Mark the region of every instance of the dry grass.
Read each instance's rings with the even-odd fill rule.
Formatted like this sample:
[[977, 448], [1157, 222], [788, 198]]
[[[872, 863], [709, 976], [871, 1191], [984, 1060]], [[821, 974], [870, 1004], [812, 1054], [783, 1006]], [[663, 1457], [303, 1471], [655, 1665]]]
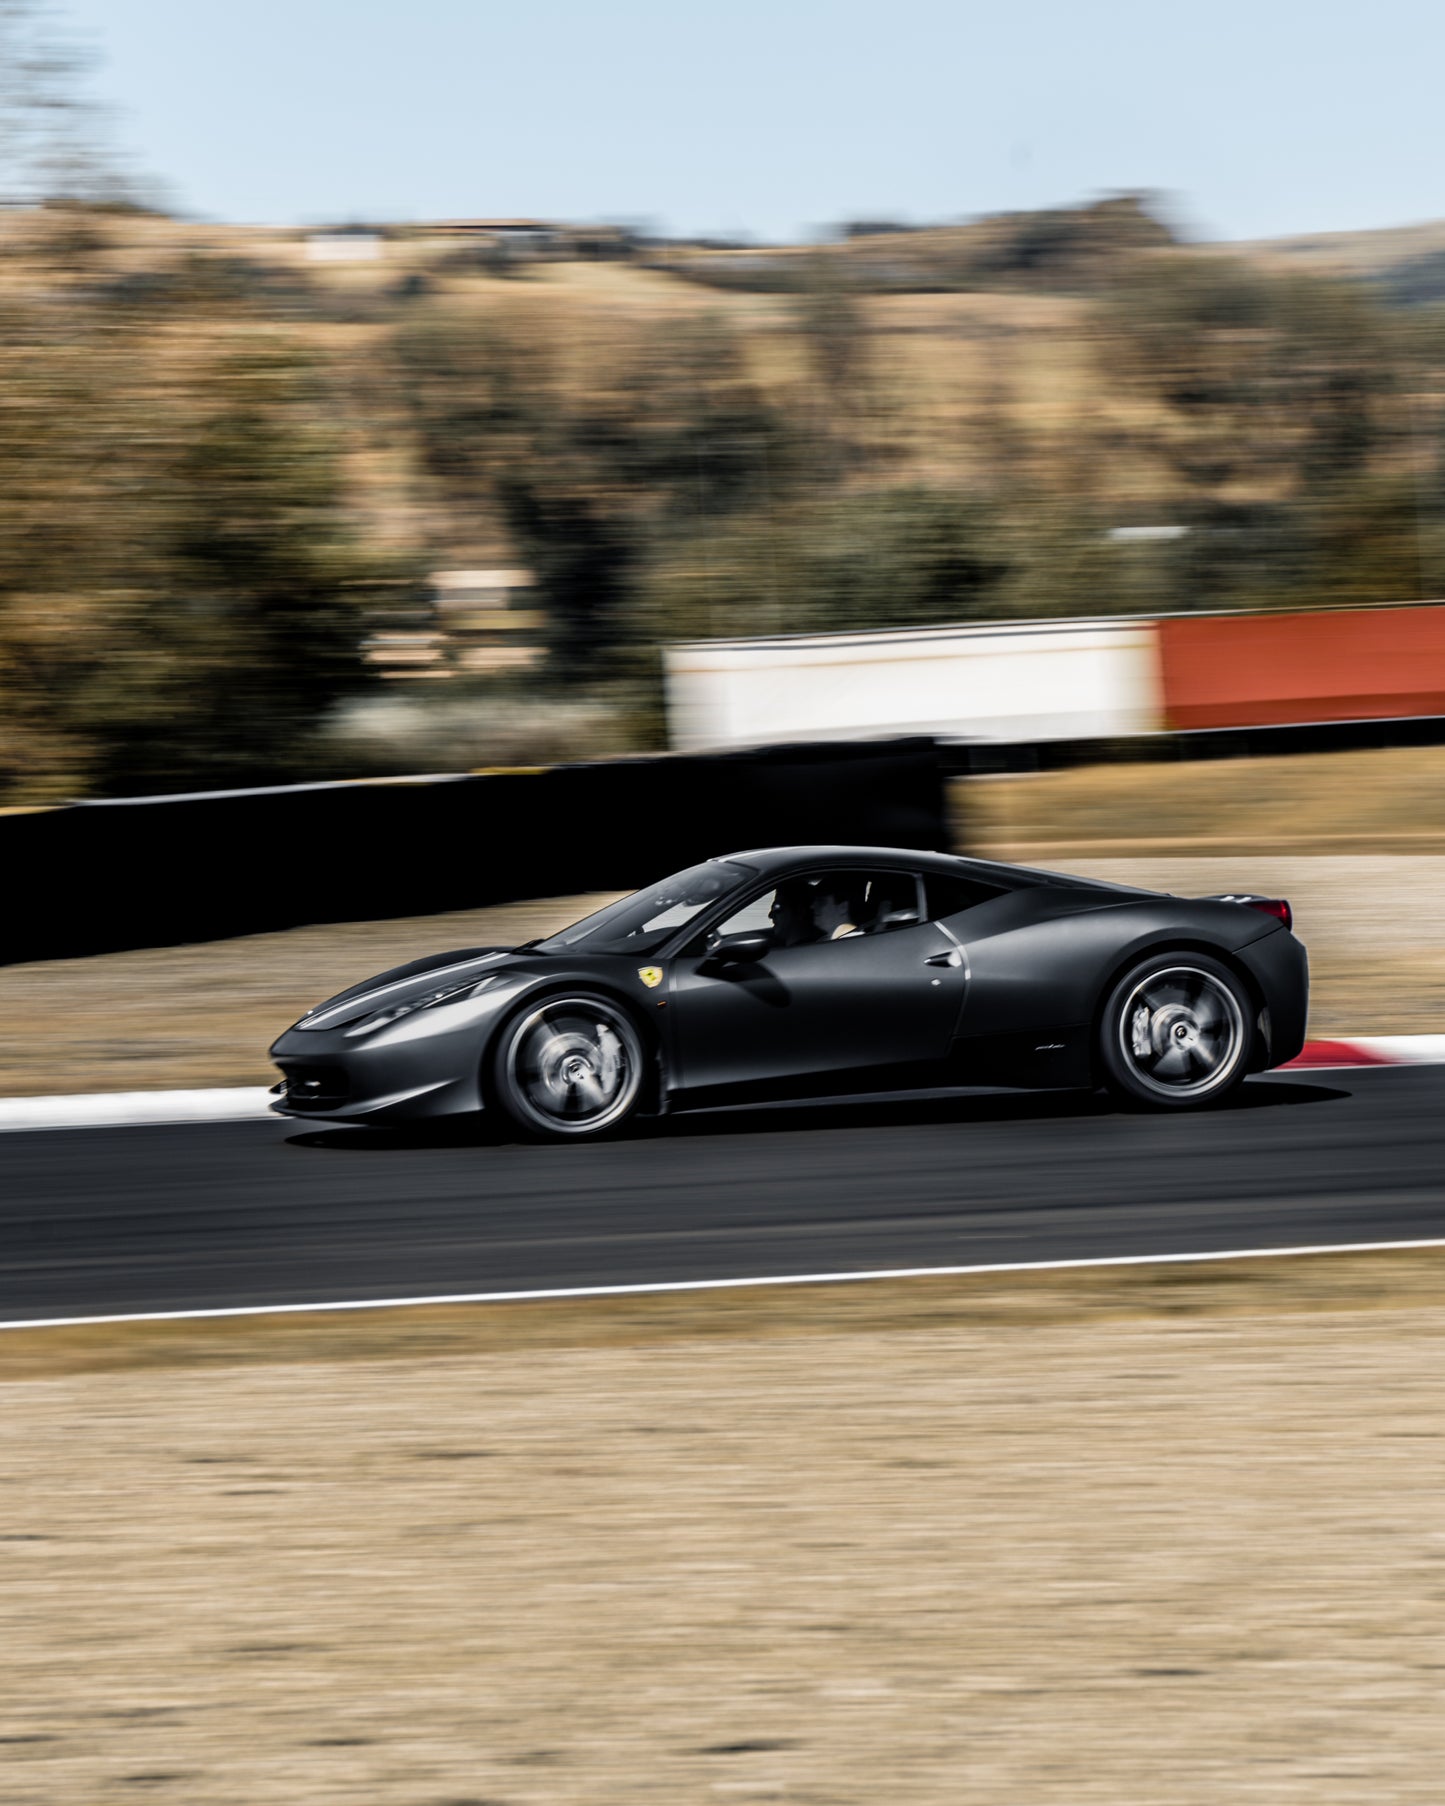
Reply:
[[956, 836], [971, 849], [1000, 857], [1193, 853], [1445, 853], [1445, 746], [1222, 760], [1120, 764], [1016, 776], [955, 781]]
[[[351, 442], [346, 466], [358, 514], [382, 542], [452, 544], [448, 557], [509, 557], [487, 508], [454, 517], [428, 492], [420, 476], [411, 422], [399, 406], [376, 415], [375, 386], [359, 377], [404, 314], [395, 292], [408, 276], [423, 278], [432, 297], [478, 320], [520, 320], [562, 352], [559, 370], [632, 329], [679, 319], [717, 317], [738, 332], [753, 378], [785, 405], [808, 360], [793, 328], [796, 300], [789, 295], [713, 289], [626, 261], [522, 264], [506, 279], [463, 261], [467, 249], [455, 240], [409, 236], [392, 239], [376, 262], [325, 264], [310, 262], [302, 235], [270, 229], [123, 217], [81, 219], [16, 214], [0, 219], [0, 297], [165, 267], [184, 254], [237, 258], [300, 275], [318, 299], [365, 304], [361, 318], [283, 318], [268, 323], [313, 352], [333, 377], [332, 405], [350, 409], [349, 393], [360, 385], [372, 399], [346, 417]], [[861, 297], [859, 305], [872, 330], [872, 373], [867, 401], [894, 480], [971, 481], [988, 471], [1000, 422], [1032, 434], [1029, 457], [1042, 467], [1055, 461], [1055, 438], [1103, 407], [1105, 384], [1086, 347], [1088, 304], [1062, 295], [960, 293]], [[215, 321], [179, 317], [166, 329], [175, 358], [211, 343]], [[91, 246], [66, 264], [65, 239], [78, 231]], [[1139, 476], [1132, 466], [1120, 475], [1121, 497]]]
[[[431, 296], [478, 318], [525, 316], [544, 338], [573, 351], [618, 330], [681, 317], [720, 316], [740, 333], [753, 374], [764, 389], [783, 399], [806, 361], [790, 323], [795, 305], [788, 295], [712, 289], [627, 261], [523, 264], [504, 279], [485, 270], [456, 239], [411, 233], [389, 240], [374, 263], [312, 263], [301, 232], [135, 217], [84, 217], [16, 212], [0, 219], [0, 295], [36, 293], [164, 267], [187, 255], [230, 257], [301, 275], [317, 299], [341, 302], [338, 318], [280, 316], [267, 324], [310, 348], [333, 377], [331, 406], [342, 409], [350, 443], [346, 466], [358, 515], [381, 543], [429, 544], [437, 556], [505, 559], [509, 553], [487, 508], [452, 515], [426, 490], [405, 408], [376, 410], [374, 368], [377, 350], [410, 305], [399, 298], [407, 278], [421, 278]], [[1073, 293], [981, 292], [861, 295], [857, 303], [870, 328], [872, 432], [893, 479], [969, 485], [996, 475], [1000, 457], [1020, 457], [1027, 484], [1090, 498], [1130, 519], [1150, 494], [1165, 508], [1174, 479], [1151, 452], [1125, 446], [1122, 425], [1158, 426], [1122, 393], [1094, 347], [1094, 303]], [[1440, 245], [1445, 228], [1437, 224], [1398, 233], [1352, 234], [1238, 247], [1199, 247], [1205, 256], [1233, 249], [1262, 265], [1359, 274]], [[164, 329], [177, 359], [210, 342], [216, 322], [179, 317]], [[369, 395], [364, 405], [347, 400], [353, 389]]]
[[1321, 233], [1259, 241], [1249, 241], [1223, 247], [1267, 267], [1342, 278], [1380, 276], [1401, 263], [1445, 251], [1445, 222], [1437, 220], [1402, 227]]
[[267, 1083], [275, 1077], [265, 1051], [280, 1032], [313, 1004], [364, 977], [423, 955], [471, 945], [510, 945], [554, 931], [611, 899], [613, 892], [435, 916], [356, 924], [324, 925], [215, 943], [0, 968], [0, 1096]]
[[[1222, 1268], [1202, 1269], [1147, 1301], [1125, 1277], [1107, 1323], [1086, 1300], [1096, 1274], [1025, 1295], [1011, 1279], [954, 1295], [904, 1289], [775, 1294], [725, 1336], [691, 1332], [692, 1300], [667, 1335], [599, 1336], [554, 1307], [550, 1340], [511, 1312], [475, 1313], [488, 1331], [428, 1356], [401, 1337], [364, 1368], [298, 1342], [285, 1363], [63, 1371], [5, 1387], [3, 1792], [8, 1803], [143, 1797], [195, 1806], [352, 1801], [373, 1806], [559, 1806], [749, 1798], [864, 1806], [1072, 1806], [1085, 1801], [1431, 1803], [1443, 1762], [1440, 1494], [1445, 1477], [1439, 1258], [1261, 1263], [1251, 1305], [1193, 1311], [1190, 1298], [1231, 1298]], [[827, 1307], [805, 1335], [794, 1331], [815, 1298]]]

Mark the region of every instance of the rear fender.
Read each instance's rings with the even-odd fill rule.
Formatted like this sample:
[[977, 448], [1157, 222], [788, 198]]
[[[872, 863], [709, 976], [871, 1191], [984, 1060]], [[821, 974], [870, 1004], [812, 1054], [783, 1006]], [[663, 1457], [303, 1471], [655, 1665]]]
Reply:
[[962, 936], [971, 974], [958, 1033], [964, 1038], [1091, 1027], [1112, 983], [1133, 964], [1159, 949], [1188, 947], [1219, 957], [1247, 978], [1247, 968], [1238, 957], [1240, 948], [1279, 929], [1272, 919], [1229, 903], [1148, 897], [1020, 922], [1013, 911], [989, 934], [986, 919], [976, 924], [983, 932]]

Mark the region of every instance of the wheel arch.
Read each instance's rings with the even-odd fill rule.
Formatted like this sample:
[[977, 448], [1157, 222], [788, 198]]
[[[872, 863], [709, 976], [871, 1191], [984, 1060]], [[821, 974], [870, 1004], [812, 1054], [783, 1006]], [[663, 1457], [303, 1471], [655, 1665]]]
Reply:
[[1113, 963], [1096, 992], [1090, 1013], [1088, 1051], [1091, 1075], [1096, 1083], [1103, 1082], [1099, 1067], [1099, 1044], [1104, 1009], [1115, 987], [1132, 968], [1153, 956], [1175, 952], [1204, 954], [1225, 967], [1239, 980], [1250, 1003], [1247, 1025], [1250, 1041], [1245, 1070], [1258, 1071], [1257, 1058], [1259, 1050], [1259, 1015], [1267, 1005], [1259, 982], [1243, 961], [1231, 950], [1195, 933], [1172, 934], [1164, 930], [1138, 943]]
[[588, 974], [565, 980], [561, 977], [539, 976], [535, 984], [521, 992], [495, 1020], [479, 1051], [480, 1087], [484, 1108], [495, 1109], [496, 1102], [493, 1072], [494, 1057], [503, 1037], [521, 1015], [552, 999], [579, 993], [595, 993], [622, 1010], [637, 1031], [648, 1060], [648, 1074], [638, 1109], [649, 1114], [659, 1111], [667, 1095], [666, 1052], [658, 1025], [622, 987]]

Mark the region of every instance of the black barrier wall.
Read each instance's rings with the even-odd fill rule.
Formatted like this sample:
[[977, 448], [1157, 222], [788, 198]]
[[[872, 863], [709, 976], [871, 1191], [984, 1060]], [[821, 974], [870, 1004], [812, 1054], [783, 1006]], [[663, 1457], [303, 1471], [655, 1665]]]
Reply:
[[708, 756], [667, 756], [428, 780], [308, 786], [91, 803], [0, 818], [0, 862], [6, 894], [0, 964], [213, 940], [313, 923], [421, 915], [588, 890], [632, 888], [707, 856], [767, 845], [855, 843], [938, 849], [948, 846], [942, 772], [933, 742], [911, 738], [890, 742], [809, 744]]

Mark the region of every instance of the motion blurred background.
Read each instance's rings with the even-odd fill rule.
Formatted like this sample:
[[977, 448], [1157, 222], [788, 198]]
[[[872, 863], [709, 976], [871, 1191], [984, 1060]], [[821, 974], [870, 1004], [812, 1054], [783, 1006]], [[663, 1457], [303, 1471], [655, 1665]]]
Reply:
[[[1013, 6], [437, 0], [0, 0], [0, 1098], [40, 1096], [269, 1085], [271, 1039], [321, 996], [418, 955], [546, 934], [614, 894], [792, 810], [789, 840], [901, 818], [900, 838], [1191, 892], [1288, 894], [1311, 958], [1313, 1036], [1440, 1035], [1445, 1015], [1445, 177], [1438, 3]], [[792, 1260], [828, 1266], [1138, 1248], [1146, 1265], [774, 1290], [17, 1329], [0, 1334], [0, 1792], [9, 1800], [574, 1806], [741, 1798], [919, 1806], [1438, 1802], [1442, 1788], [1440, 1066], [1268, 1077], [1198, 1129], [1067, 1098], [736, 1117], [593, 1149], [298, 1134], [278, 1121], [0, 1135], [0, 1279], [15, 1298], [336, 1302], [394, 1255], [394, 1291], [493, 1289], [534, 1255], [555, 1284]], [[1394, 1250], [1153, 1266], [1159, 1250], [1309, 1248], [1395, 1235]]]
[[[1314, 957], [1317, 1033], [1433, 1029], [1445, 1004], [1445, 605], [1445, 225], [1424, 58], [1398, 52], [1439, 25], [1402, 3], [1365, 46], [1226, 5], [1208, 45], [1127, 5], [1087, 28], [1061, 10], [1047, 29], [923, 5], [885, 42], [851, 3], [767, 21], [749, 5], [718, 35], [640, 1], [605, 28], [565, 6], [505, 20], [435, 0], [404, 33], [385, 6], [280, 8], [197, 26], [169, 0], [0, 4], [0, 812], [56, 811], [69, 865], [13, 820], [10, 861], [30, 872], [30, 915], [76, 907], [121, 826], [87, 839], [71, 804], [312, 782], [398, 779], [773, 742], [930, 735], [941, 749], [956, 848], [1192, 891], [1288, 890]], [[263, 1078], [270, 1032], [327, 983], [499, 925], [476, 909], [354, 927], [322, 948], [304, 930], [176, 953], [8, 967], [0, 991], [15, 1031], [0, 1079], [7, 1092]], [[215, 863], [226, 826], [127, 870], [129, 906], [270, 882], [271, 848]], [[526, 848], [477, 805], [478, 903], [547, 897]], [[506, 932], [540, 933], [587, 901], [570, 896], [505, 919]], [[318, 850], [344, 871], [355, 847], [341, 834]], [[577, 883], [643, 882], [642, 868]]]
[[[642, 156], [638, 108], [672, 119], [692, 26], [667, 65], [646, 6], [604, 44], [576, 19], [494, 28], [432, 6], [427, 53], [405, 47], [387, 86], [374, 6], [344, 36], [332, 6], [313, 7], [286, 38], [274, 7], [204, 43], [160, 0], [60, 16], [38, 0], [5, 0], [0, 28], [0, 803], [11, 806], [162, 791], [544, 762], [706, 740], [684, 698], [667, 711], [664, 648], [703, 641], [962, 623], [1417, 604], [1445, 588], [1445, 223], [1343, 231], [1419, 203], [1426, 174], [1366, 147], [1354, 208], [1326, 197], [1349, 59], [1324, 43], [1314, 86], [1295, 69], [1276, 102], [1321, 166], [1284, 170], [1267, 205], [1255, 63], [1285, 53], [1277, 21], [1185, 78], [1174, 128], [1151, 108], [1124, 151], [1098, 111], [1144, 90], [1133, 8], [1085, 40], [1064, 23], [1037, 52], [1040, 80], [984, 95], [987, 58], [1020, 52], [1017, 32], [920, 11], [918, 44], [882, 51], [871, 174], [861, 91], [819, 88], [843, 64], [859, 81], [855, 9], [809, 9], [764, 53], [692, 77], [700, 92], [747, 74], [772, 101], [791, 84], [800, 154], [785, 161], [737, 88], [728, 117], [679, 136], [675, 170]], [[1223, 243], [1186, 222], [1201, 197], [1136, 189], [1094, 198], [1059, 151], [1077, 123], [1076, 168], [1198, 180], [1217, 213], [1334, 222], [1336, 233]], [[782, 218], [852, 183], [865, 200], [891, 188], [941, 199], [930, 217], [898, 210], [787, 235]], [[753, 197], [768, 240], [628, 219], [692, 183], [694, 213]], [[1197, 142], [1204, 85], [1230, 67], [1238, 114], [1215, 119], [1212, 164]], [[605, 59], [584, 111], [564, 26]], [[913, 68], [924, 136], [902, 143], [886, 127], [912, 110], [891, 79]], [[564, 36], [523, 96], [507, 80], [555, 26]], [[171, 190], [143, 173], [148, 141], [194, 164], [163, 170]], [[1079, 91], [1058, 95], [1041, 73], [1078, 53]], [[1053, 205], [991, 210], [989, 193], [1031, 195], [1051, 181]], [[575, 201], [576, 215], [515, 217], [527, 197]], [[950, 121], [934, 62], [951, 58], [963, 86]], [[877, 716], [834, 711], [825, 733], [878, 731]], [[939, 728], [971, 740], [968, 689]], [[451, 61], [485, 81], [465, 114]], [[946, 179], [948, 133], [978, 164]], [[840, 167], [829, 186], [814, 166], [836, 139]], [[99, 108], [109, 86], [135, 104], [116, 119]], [[1163, 704], [1130, 728], [1177, 728]], [[276, 224], [239, 224], [245, 206], [273, 208]], [[1403, 133], [1416, 78], [1400, 73]], [[788, 726], [765, 707], [755, 738]], [[1372, 715], [1427, 713], [1418, 698]]]

